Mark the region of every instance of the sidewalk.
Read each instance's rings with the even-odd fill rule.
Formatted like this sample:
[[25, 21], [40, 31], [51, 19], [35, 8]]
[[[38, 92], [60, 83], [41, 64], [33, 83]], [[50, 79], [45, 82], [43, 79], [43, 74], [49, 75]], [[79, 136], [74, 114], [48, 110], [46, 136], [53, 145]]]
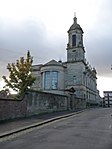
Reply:
[[65, 117], [76, 114], [81, 112], [83, 111], [63, 111], [61, 112], [55, 112], [47, 114], [40, 115], [28, 117], [29, 118], [24, 118], [12, 120], [6, 121], [0, 123], [0, 137], [4, 135], [5, 134], [10, 134], [8, 133], [23, 129], [29, 127], [33, 127], [31, 126], [37, 125], [41, 123], [43, 123], [49, 120], [58, 119], [60, 119], [60, 117]]

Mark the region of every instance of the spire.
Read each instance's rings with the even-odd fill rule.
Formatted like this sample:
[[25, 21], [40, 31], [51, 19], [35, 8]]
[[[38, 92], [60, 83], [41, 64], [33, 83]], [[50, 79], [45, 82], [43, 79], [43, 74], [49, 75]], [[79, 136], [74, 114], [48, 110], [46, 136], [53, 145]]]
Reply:
[[77, 21], [76, 12], [74, 12], [74, 16], [73, 21], [74, 19], [74, 24], [77, 24]]
[[83, 34], [83, 31], [79, 24], [77, 24], [77, 22], [76, 11], [74, 14], [73, 23], [68, 31], [68, 33], [71, 31], [78, 29], [78, 30], [82, 31]]

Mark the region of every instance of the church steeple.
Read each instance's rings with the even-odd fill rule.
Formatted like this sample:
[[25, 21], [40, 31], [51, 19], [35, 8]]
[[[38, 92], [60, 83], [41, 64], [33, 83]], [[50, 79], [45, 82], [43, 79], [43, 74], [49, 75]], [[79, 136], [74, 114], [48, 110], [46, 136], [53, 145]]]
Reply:
[[75, 13], [73, 20], [73, 23], [69, 29], [68, 31], [68, 35], [69, 39], [68, 37], [67, 52], [67, 61], [76, 61], [83, 60], [84, 58], [84, 54], [85, 50], [84, 52], [83, 39], [83, 33], [84, 33], [82, 29], [78, 23], [77, 22], [77, 18]]

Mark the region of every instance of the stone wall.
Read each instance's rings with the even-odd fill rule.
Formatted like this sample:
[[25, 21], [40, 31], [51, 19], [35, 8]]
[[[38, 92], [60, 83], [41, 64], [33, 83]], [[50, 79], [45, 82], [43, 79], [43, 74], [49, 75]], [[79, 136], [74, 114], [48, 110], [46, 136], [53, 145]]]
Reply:
[[11, 119], [18, 118], [26, 117], [43, 113], [48, 113], [56, 111], [73, 110], [79, 109], [83, 109], [86, 107], [86, 103], [84, 99], [79, 99], [72, 95], [73, 96], [67, 96], [55, 94], [42, 92], [34, 91], [32, 90], [31, 92], [30, 90], [23, 100], [5, 99], [0, 99], [0, 121], [5, 120]]
[[42, 92], [31, 91], [27, 96], [27, 115], [33, 115], [41, 113], [47, 113], [57, 111], [63, 111], [68, 109], [68, 98], [67, 96], [55, 94]]
[[72, 95], [70, 98], [70, 109], [73, 110], [79, 110], [87, 108], [86, 107], [86, 100], [82, 98], [77, 98], [76, 96]]
[[27, 112], [27, 104], [26, 99], [22, 100], [7, 99], [0, 99], [0, 121], [3, 120], [13, 119], [16, 118], [25, 117]]

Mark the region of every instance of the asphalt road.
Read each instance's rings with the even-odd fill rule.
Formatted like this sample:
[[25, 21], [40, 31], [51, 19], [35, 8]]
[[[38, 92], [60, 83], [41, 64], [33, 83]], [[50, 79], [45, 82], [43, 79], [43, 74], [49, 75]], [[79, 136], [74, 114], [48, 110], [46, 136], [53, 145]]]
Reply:
[[0, 145], [0, 149], [112, 149], [112, 108], [103, 108], [99, 109], [96, 109], [88, 110], [84, 112], [68, 118], [47, 124], [47, 125], [36, 128], [33, 130], [20, 135], [21, 136], [15, 136], [15, 138], [9, 138], [9, 140], [1, 142]]

